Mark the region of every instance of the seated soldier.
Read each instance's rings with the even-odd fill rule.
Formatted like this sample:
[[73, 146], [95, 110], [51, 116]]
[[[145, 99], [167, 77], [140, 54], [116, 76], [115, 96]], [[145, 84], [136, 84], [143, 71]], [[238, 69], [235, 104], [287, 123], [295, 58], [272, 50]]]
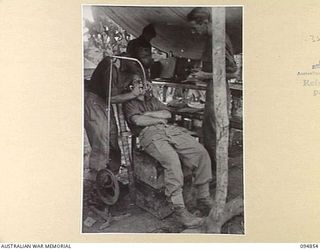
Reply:
[[[152, 95], [150, 91], [146, 91], [146, 93], [140, 95], [135, 99], [130, 100], [124, 104], [124, 111], [128, 124], [134, 135], [139, 137], [140, 145], [144, 151], [150, 155], [158, 161], [164, 169], [165, 194], [173, 205], [175, 217], [183, 224], [188, 227], [194, 227], [199, 226], [203, 220], [188, 212], [185, 205], [182, 193], [183, 182], [184, 178], [181, 163], [192, 170], [194, 177], [194, 184], [198, 192], [198, 203], [199, 209], [204, 209], [207, 211], [213, 206], [213, 202], [210, 196], [209, 189], [209, 183], [212, 177], [210, 157], [204, 147], [194, 138], [175, 125], [167, 125], [167, 120], [172, 116], [165, 105]], [[143, 89], [143, 85], [140, 77], [135, 74], [131, 89], [138, 85]]]

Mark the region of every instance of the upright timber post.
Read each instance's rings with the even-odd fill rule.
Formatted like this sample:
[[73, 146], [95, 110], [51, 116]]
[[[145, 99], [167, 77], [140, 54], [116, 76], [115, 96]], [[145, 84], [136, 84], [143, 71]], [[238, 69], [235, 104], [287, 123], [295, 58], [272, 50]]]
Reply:
[[228, 187], [228, 152], [229, 130], [229, 124], [228, 105], [228, 94], [226, 80], [225, 44], [225, 7], [216, 7], [212, 9], [212, 47], [213, 69], [213, 93], [206, 93], [209, 94], [213, 94], [213, 106], [214, 113], [216, 133], [216, 179], [217, 181], [215, 197], [215, 205], [211, 210], [202, 227], [202, 231], [209, 233], [220, 233], [224, 223], [235, 215], [241, 213], [243, 210], [243, 202], [242, 198], [237, 198], [226, 204]]
[[219, 8], [212, 8], [212, 36], [213, 80], [213, 101], [214, 107], [213, 107], [215, 119], [216, 137], [216, 167], [217, 185], [215, 199], [217, 206], [216, 212], [218, 217], [223, 211], [226, 201], [228, 182], [228, 148], [229, 128], [229, 124], [226, 81], [225, 50], [225, 7]]

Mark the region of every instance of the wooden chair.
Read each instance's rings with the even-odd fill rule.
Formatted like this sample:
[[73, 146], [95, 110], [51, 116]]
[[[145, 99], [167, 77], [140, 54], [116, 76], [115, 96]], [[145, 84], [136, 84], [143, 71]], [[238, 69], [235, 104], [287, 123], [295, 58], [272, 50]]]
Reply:
[[[125, 121], [121, 106], [118, 104], [115, 112], [117, 123], [119, 130], [119, 137], [121, 140], [120, 146], [125, 159], [129, 178], [129, 190], [131, 198], [131, 201], [141, 208], [147, 211], [160, 219], [162, 219], [170, 215], [173, 211], [173, 210], [170, 204], [167, 200], [164, 192], [165, 188], [164, 175], [164, 171], [159, 162], [142, 150], [139, 145], [137, 138], [128, 131], [129, 129]], [[192, 182], [192, 178], [191, 171], [184, 169], [185, 183], [190, 187], [188, 184]], [[128, 149], [132, 149], [129, 154]], [[191, 188], [185, 188], [185, 190], [189, 190]]]

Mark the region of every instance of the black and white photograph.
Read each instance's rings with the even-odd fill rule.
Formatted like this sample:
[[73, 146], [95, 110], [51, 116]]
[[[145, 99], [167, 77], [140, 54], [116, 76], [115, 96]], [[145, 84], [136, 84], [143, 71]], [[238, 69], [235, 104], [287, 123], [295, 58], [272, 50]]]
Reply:
[[244, 80], [243, 73], [243, 6], [134, 6], [82, 5], [83, 101], [83, 135], [82, 204], [81, 233], [92, 234], [115, 233], [176, 233], [245, 235], [245, 207], [244, 184], [243, 99]]

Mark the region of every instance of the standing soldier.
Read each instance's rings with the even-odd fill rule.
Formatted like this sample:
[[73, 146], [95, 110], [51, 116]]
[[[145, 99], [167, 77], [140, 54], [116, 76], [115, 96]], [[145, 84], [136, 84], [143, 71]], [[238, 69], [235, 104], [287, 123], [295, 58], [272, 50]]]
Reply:
[[[212, 31], [211, 14], [209, 8], [201, 7], [196, 7], [187, 15], [187, 19], [191, 28], [191, 32], [198, 35], [203, 36], [206, 40], [205, 46], [202, 54], [202, 58], [203, 66], [202, 71], [198, 71], [191, 74], [190, 77], [201, 80], [207, 82], [206, 95], [206, 100], [203, 123], [204, 144], [206, 148], [209, 153], [213, 167], [213, 170], [215, 170], [215, 166], [216, 158], [215, 154], [216, 146], [215, 144], [216, 140], [216, 131], [214, 117], [213, 101], [212, 60]], [[226, 41], [226, 45], [225, 49], [226, 57], [226, 74], [227, 78], [237, 71], [237, 67], [233, 55], [233, 50], [231, 42], [227, 34], [226, 35], [225, 39]], [[231, 103], [230, 92], [228, 84], [227, 85], [227, 94], [228, 101], [227, 103], [229, 112]]]

